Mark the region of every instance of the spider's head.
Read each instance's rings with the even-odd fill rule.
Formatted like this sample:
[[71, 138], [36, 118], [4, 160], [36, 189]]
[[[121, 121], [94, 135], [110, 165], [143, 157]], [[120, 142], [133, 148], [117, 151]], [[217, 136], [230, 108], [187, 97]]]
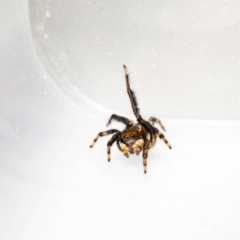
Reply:
[[124, 143], [126, 145], [127, 149], [130, 154], [134, 154], [134, 153], [138, 155], [139, 153], [142, 149], [143, 140], [142, 137], [141, 129], [140, 127], [135, 125], [135, 126], [130, 127], [121, 132], [121, 139]]
[[130, 147], [139, 139], [140, 139], [140, 135], [139, 130], [138, 128], [134, 126], [135, 127], [128, 128], [122, 131], [121, 136], [122, 141], [127, 145]]

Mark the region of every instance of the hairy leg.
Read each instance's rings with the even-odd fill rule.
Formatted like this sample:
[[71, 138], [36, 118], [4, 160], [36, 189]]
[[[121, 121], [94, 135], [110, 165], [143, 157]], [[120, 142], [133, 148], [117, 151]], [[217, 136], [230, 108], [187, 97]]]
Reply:
[[125, 117], [120, 116], [115, 114], [112, 114], [106, 126], [109, 126], [112, 120], [115, 120], [124, 124], [127, 126], [132, 126], [133, 122], [127, 118]]
[[140, 110], [138, 106], [136, 97], [134, 91], [132, 91], [131, 87], [130, 89], [129, 76], [128, 71], [126, 66], [124, 65], [123, 64], [125, 74], [126, 82], [127, 92], [130, 99], [131, 104], [133, 112], [137, 119], [140, 117]]
[[115, 129], [110, 129], [112, 130], [104, 131], [100, 132], [94, 139], [91, 145], [90, 146], [91, 149], [97, 141], [99, 137], [108, 136], [106, 135], [112, 134], [116, 132], [119, 132], [119, 130]]
[[127, 68], [125, 65], [123, 65], [125, 74], [127, 90], [128, 95], [130, 99], [131, 104], [133, 112], [136, 117], [138, 122], [149, 132], [150, 136], [150, 140], [152, 141], [155, 130], [155, 128], [148, 122], [143, 119], [140, 114], [140, 110], [138, 106], [137, 100], [134, 91], [130, 88], [129, 77], [129, 76]]
[[152, 143], [153, 137], [155, 133], [158, 129], [156, 128], [147, 121], [145, 120], [140, 116], [138, 120], [137, 118], [138, 123], [140, 123], [140, 125], [144, 127], [149, 134], [150, 136], [150, 140]]
[[143, 150], [143, 164], [144, 172], [146, 175], [147, 171], [147, 164], [148, 152], [150, 143], [147, 139], [144, 143]]
[[165, 144], [170, 148], [168, 149], [172, 149], [172, 148], [168, 141], [162, 133], [161, 133], [158, 129], [156, 133], [159, 137], [159, 138], [163, 140]]
[[166, 130], [162, 123], [161, 123], [160, 119], [154, 117], [150, 117], [148, 121], [153, 125], [155, 124], [153, 123], [158, 123], [163, 130], [166, 131]]
[[118, 131], [118, 132], [114, 134], [110, 140], [108, 141], [107, 146], [107, 152], [108, 160], [110, 163], [111, 158], [111, 154], [110, 150], [113, 143], [118, 139], [120, 135], [120, 131]]

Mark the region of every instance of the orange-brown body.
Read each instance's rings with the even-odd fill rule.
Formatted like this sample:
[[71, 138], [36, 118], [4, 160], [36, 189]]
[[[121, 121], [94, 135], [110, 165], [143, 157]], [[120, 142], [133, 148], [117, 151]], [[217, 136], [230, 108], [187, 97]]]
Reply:
[[[147, 132], [141, 125], [137, 123], [130, 127], [125, 127], [127, 128], [123, 130], [121, 134], [121, 138], [123, 142], [120, 148], [121, 152], [122, 150], [126, 156], [129, 157], [129, 154], [137, 154], [137, 155], [143, 150], [143, 146], [144, 140], [145, 139], [149, 140], [149, 143], [147, 147], [148, 149], [153, 148], [156, 143], [157, 135], [154, 135], [152, 139], [152, 141], [150, 141], [150, 136]], [[128, 148], [126, 152], [125, 146], [126, 147]], [[124, 148], [125, 150], [125, 151], [123, 150]]]

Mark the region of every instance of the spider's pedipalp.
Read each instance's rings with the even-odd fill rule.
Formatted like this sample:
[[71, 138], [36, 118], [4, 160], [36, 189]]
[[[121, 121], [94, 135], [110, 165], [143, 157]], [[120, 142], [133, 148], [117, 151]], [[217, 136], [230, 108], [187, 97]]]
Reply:
[[144, 143], [143, 139], [140, 139], [136, 141], [133, 147], [134, 151], [135, 154], [138, 155], [139, 155], [139, 154], [142, 149], [142, 147]]
[[124, 124], [127, 126], [132, 126], [133, 122], [127, 118], [125, 117], [114, 114], [112, 114], [106, 126], [109, 126], [112, 120], [115, 120]]
[[97, 141], [99, 137], [108, 136], [106, 135], [112, 134], [116, 132], [118, 132], [118, 130], [116, 129], [110, 129], [112, 130], [104, 131], [100, 132], [94, 139], [91, 145], [90, 146], [91, 149], [95, 144]]
[[166, 131], [165, 127], [164, 126], [160, 120], [161, 119], [159, 119], [155, 117], [150, 117], [148, 121], [149, 121], [153, 126], [155, 122], [158, 123], [163, 130]]
[[122, 143], [120, 143], [120, 148], [121, 150], [128, 159], [130, 154], [129, 152], [129, 149], [126, 144]]

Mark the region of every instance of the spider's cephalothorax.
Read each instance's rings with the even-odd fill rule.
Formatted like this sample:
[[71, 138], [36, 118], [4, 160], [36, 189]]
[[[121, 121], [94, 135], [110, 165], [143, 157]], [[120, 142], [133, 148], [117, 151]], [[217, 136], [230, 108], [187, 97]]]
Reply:
[[159, 119], [154, 117], [150, 117], [147, 122], [141, 117], [135, 94], [130, 88], [128, 71], [125, 65], [123, 65], [126, 79], [127, 92], [131, 102], [133, 112], [137, 120], [137, 124], [127, 118], [114, 114], [110, 118], [107, 124], [107, 126], [114, 120], [118, 121], [126, 125], [125, 129], [122, 132], [116, 129], [112, 129], [105, 131], [99, 133], [94, 140], [90, 146], [92, 148], [99, 137], [105, 136], [111, 134], [113, 134], [112, 138], [108, 141], [107, 146], [108, 161], [110, 161], [110, 149], [114, 142], [116, 141], [118, 147], [121, 152], [127, 157], [131, 154], [139, 154], [142, 150], [143, 154], [143, 159], [144, 173], [148, 172], [147, 171], [147, 158], [149, 149], [154, 148], [157, 138], [158, 137], [164, 141], [167, 146], [171, 149], [171, 145], [170, 145], [165, 137], [158, 129], [159, 128], [154, 127], [154, 123], [158, 123], [163, 130], [165, 131], [164, 127]]

